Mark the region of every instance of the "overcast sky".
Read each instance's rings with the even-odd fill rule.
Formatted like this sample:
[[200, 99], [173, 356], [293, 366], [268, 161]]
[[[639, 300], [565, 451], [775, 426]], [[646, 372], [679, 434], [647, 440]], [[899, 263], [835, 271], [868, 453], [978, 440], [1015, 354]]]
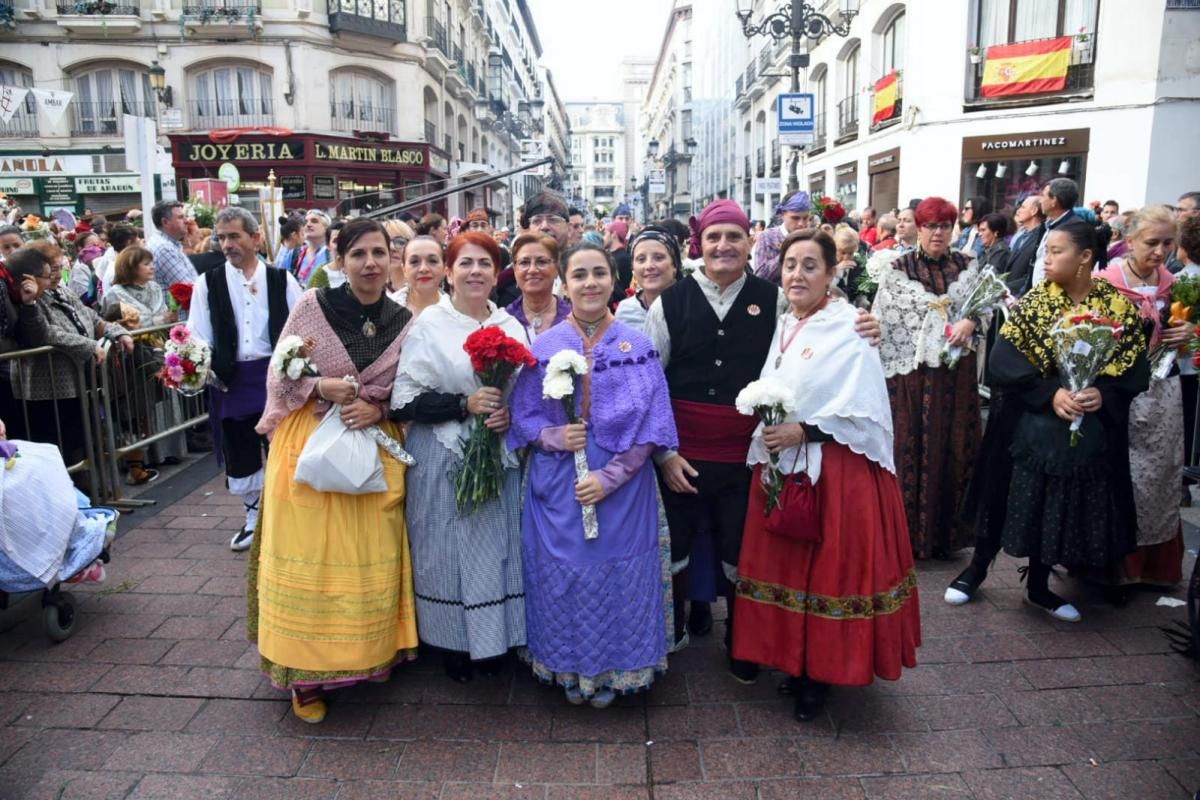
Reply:
[[619, 65], [624, 58], [633, 57], [655, 60], [673, 0], [604, 0], [600, 2], [585, 3], [572, 0], [528, 0], [543, 48], [542, 63], [552, 71], [554, 82], [562, 101], [620, 98]]

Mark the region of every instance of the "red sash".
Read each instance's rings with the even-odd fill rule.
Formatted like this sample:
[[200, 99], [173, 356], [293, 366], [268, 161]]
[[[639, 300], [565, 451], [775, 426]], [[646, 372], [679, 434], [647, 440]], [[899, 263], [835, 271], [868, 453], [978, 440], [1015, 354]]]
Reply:
[[742, 415], [732, 406], [676, 400], [671, 400], [680, 443], [679, 452], [685, 459], [725, 463], [745, 463], [753, 433], [759, 422], [758, 417]]

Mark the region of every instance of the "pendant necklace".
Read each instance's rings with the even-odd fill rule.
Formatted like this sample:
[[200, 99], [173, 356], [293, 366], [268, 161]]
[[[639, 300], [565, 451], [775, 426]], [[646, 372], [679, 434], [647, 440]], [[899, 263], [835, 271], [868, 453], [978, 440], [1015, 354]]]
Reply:
[[548, 304], [541, 309], [535, 312], [531, 311], [527, 304], [523, 299], [523, 306], [526, 316], [535, 332], [535, 335], [539, 334], [544, 323], [543, 315], [551, 306], [553, 299]]
[[372, 338], [376, 335], [377, 330], [375, 325], [368, 317], [362, 327], [362, 332], [365, 337]]
[[586, 337], [589, 341], [594, 338], [597, 331], [603, 322], [607, 319], [607, 315], [603, 316], [595, 321], [590, 322], [586, 322], [578, 318], [578, 316], [572, 313], [573, 318], [579, 326], [583, 328]]
[[781, 367], [783, 356], [791, 345], [799, 332], [815, 314], [825, 307], [829, 300], [828, 294], [809, 314], [802, 318], [798, 318], [797, 324], [785, 341], [784, 334], [785, 326], [780, 329], [780, 353], [775, 360], [774, 365], [777, 370]]

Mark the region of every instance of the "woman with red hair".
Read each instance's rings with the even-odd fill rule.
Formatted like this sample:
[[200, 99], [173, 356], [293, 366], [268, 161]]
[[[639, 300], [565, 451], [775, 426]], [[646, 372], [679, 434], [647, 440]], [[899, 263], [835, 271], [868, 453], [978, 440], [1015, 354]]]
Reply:
[[466, 231], [451, 240], [447, 252], [452, 293], [424, 310], [411, 325], [399, 357], [392, 398], [395, 419], [412, 423], [405, 445], [417, 462], [407, 470], [407, 495], [418, 499], [406, 508], [420, 640], [445, 651], [445, 673], [459, 683], [472, 679], [475, 670], [494, 675], [508, 649], [525, 644], [525, 616], [521, 561], [520, 474], [515, 453], [503, 448], [504, 475], [500, 497], [461, 512], [456, 501], [454, 482], [472, 426], [481, 422], [498, 434], [506, 434], [511, 420], [505, 392], [482, 386], [463, 347], [468, 336], [484, 327], [495, 326], [514, 339], [524, 342], [525, 330], [517, 320], [489, 300], [502, 261], [498, 244], [484, 232]]
[[[973, 541], [972, 529], [955, 513], [963, 500], [981, 439], [981, 418], [973, 342], [982, 335], [984, 319], [966, 319], [953, 323], [978, 271], [974, 258], [951, 249], [952, 232], [959, 213], [954, 205], [941, 197], [923, 199], [914, 212], [918, 231], [918, 248], [879, 268], [873, 312], [883, 326], [880, 353], [887, 381], [895, 428], [895, 462], [902, 489], [916, 558], [944, 558]], [[944, 345], [963, 347], [964, 353], [956, 367], [948, 367], [941, 359]]]

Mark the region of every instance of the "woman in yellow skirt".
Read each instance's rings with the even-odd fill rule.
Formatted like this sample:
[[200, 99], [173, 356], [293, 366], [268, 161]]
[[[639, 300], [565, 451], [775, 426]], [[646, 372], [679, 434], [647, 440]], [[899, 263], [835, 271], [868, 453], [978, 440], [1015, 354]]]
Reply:
[[[402, 441], [402, 430], [385, 416], [404, 328], [413, 315], [385, 296], [390, 244], [382, 226], [371, 220], [352, 220], [341, 231], [338, 261], [348, 278], [345, 285], [308, 291], [295, 306], [282, 333], [268, 381], [268, 402], [257, 431], [272, 438], [264, 488], [264, 506], [250, 561], [249, 628], [259, 647], [262, 670], [276, 686], [291, 690], [293, 711], [304, 722], [316, 723], [325, 719], [325, 691], [365, 680], [386, 681], [393, 665], [416, 655], [417, 637], [411, 567], [405, 523], [405, 465], [381, 449], [386, 491], [360, 495], [318, 491], [293, 479], [304, 446], [332, 405], [337, 405], [346, 428], [360, 430], [376, 425], [396, 441]], [[304, 351], [318, 375], [300, 374], [299, 364], [280, 360], [292, 337], [305, 341]]]

